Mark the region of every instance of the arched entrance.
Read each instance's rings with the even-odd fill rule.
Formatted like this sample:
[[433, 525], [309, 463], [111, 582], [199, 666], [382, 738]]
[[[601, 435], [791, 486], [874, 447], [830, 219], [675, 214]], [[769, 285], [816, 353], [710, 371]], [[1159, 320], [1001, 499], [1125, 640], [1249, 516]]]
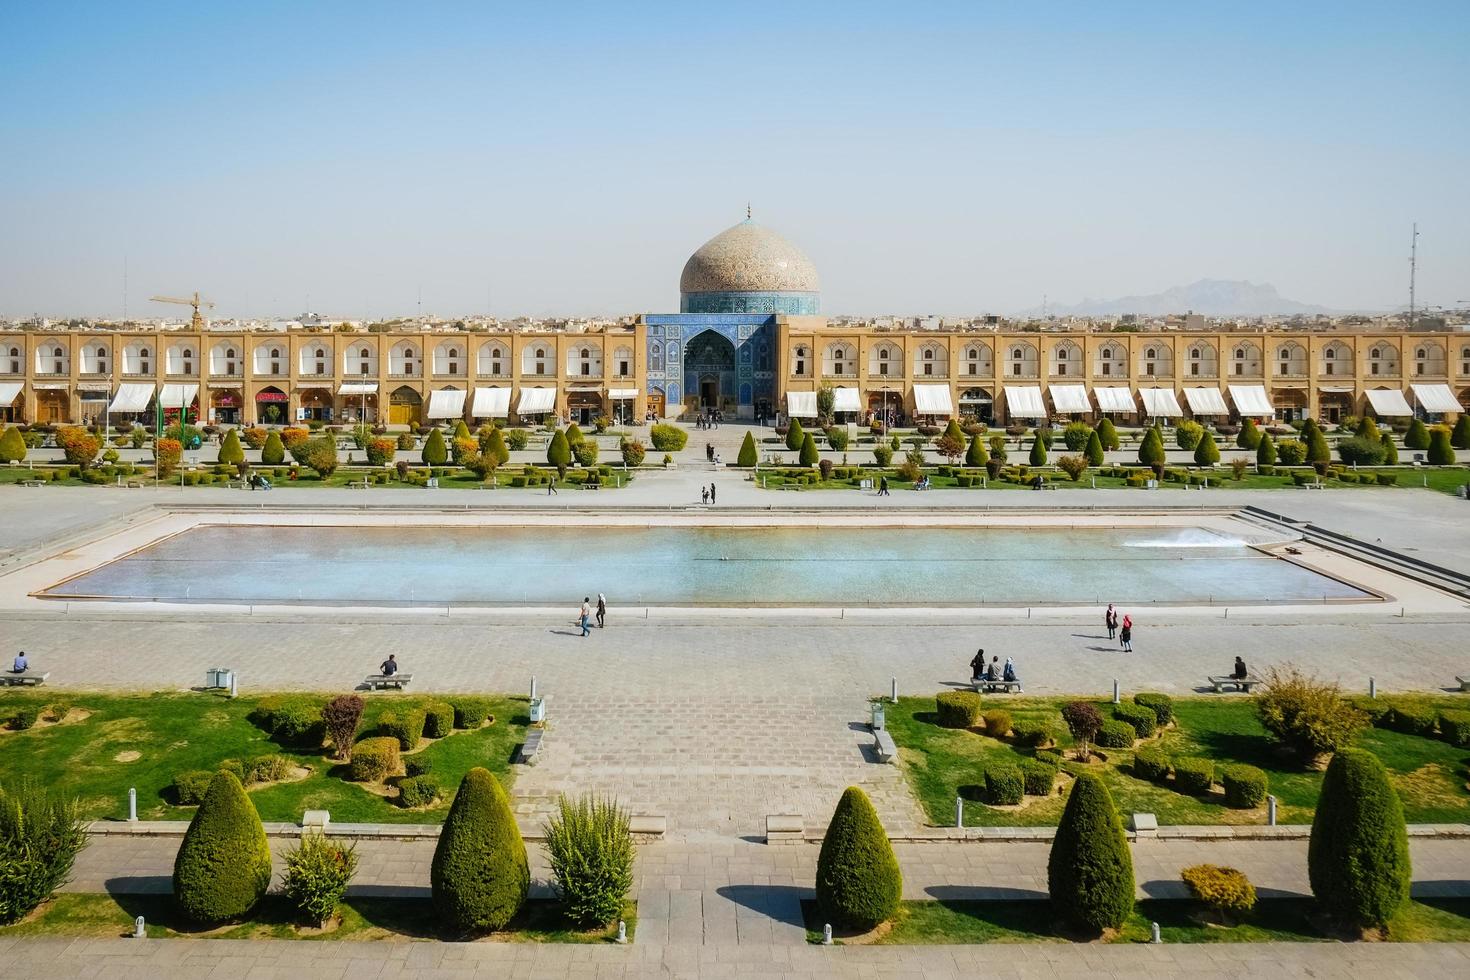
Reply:
[[662, 389], [655, 389], [647, 395], [646, 406], [647, 414], [656, 419], [664, 419], [666, 406], [665, 395]]
[[401, 386], [390, 394], [389, 419], [390, 424], [410, 426], [418, 426], [421, 415], [422, 398], [416, 390], [408, 386]]
[[213, 423], [229, 425], [237, 425], [240, 421], [240, 412], [242, 405], [241, 393], [234, 389], [213, 389], [210, 394], [210, 418]]
[[70, 421], [70, 395], [66, 390], [45, 389], [36, 391], [37, 407], [37, 421], [43, 424], [58, 424]]
[[697, 411], [720, 411], [735, 416], [739, 403], [739, 390], [736, 383], [736, 363], [735, 348], [729, 340], [714, 331], [706, 330], [690, 340], [685, 349], [686, 398], [688, 407]]
[[979, 387], [973, 387], [962, 390], [959, 397], [959, 409], [962, 417], [970, 417], [981, 423], [988, 425], [993, 422], [993, 398], [988, 389]]
[[1304, 418], [1307, 407], [1307, 394], [1304, 389], [1296, 388], [1274, 388], [1271, 393], [1272, 403], [1276, 415], [1281, 421], [1286, 422], [1298, 421]]
[[333, 418], [334, 395], [330, 389], [320, 388], [308, 388], [300, 390], [299, 399], [299, 421], [313, 421], [330, 422]]
[[275, 386], [270, 386], [263, 389], [255, 395], [256, 411], [256, 421], [261, 424], [278, 425], [285, 424], [287, 420], [288, 398], [285, 392]]

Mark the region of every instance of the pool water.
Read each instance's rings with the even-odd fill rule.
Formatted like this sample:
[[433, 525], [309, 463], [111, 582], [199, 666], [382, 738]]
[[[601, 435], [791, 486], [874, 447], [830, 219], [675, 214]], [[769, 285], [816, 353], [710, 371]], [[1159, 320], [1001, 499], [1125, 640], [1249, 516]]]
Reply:
[[1367, 594], [1342, 582], [1253, 550], [1237, 540], [1201, 529], [948, 528], [464, 527], [430, 526], [354, 527], [199, 526], [48, 589], [45, 596], [249, 603], [372, 604], [575, 605], [586, 595], [606, 594], [612, 605], [836, 606], [1031, 605], [1104, 602], [1149, 603], [1274, 603], [1368, 598]]

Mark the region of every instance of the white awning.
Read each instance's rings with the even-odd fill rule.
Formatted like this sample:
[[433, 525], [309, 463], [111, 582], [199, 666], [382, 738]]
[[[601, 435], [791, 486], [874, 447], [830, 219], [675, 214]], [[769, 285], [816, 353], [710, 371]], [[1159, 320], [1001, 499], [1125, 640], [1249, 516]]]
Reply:
[[462, 418], [467, 392], [462, 390], [448, 389], [432, 391], [426, 416], [429, 420]]
[[69, 391], [70, 387], [69, 383], [64, 383], [36, 382], [32, 384], [32, 389], [38, 391], [47, 390]]
[[1275, 411], [1264, 387], [1259, 385], [1238, 385], [1232, 384], [1227, 386], [1231, 399], [1240, 415], [1244, 417], [1265, 417], [1274, 416]]
[[1218, 388], [1210, 387], [1190, 387], [1183, 390], [1185, 394], [1191, 413], [1197, 416], [1202, 415], [1229, 415], [1229, 410], [1224, 400], [1222, 392]]
[[833, 412], [858, 412], [862, 411], [860, 400], [859, 388], [854, 387], [836, 387], [834, 393], [834, 399]]
[[1051, 385], [1048, 390], [1056, 411], [1065, 414], [1091, 412], [1091, 405], [1085, 387], [1079, 384], [1068, 384], [1066, 385]]
[[80, 382], [77, 386], [77, 390], [82, 393], [101, 393], [105, 395], [110, 393], [111, 389], [110, 383], [105, 382]]
[[1464, 410], [1447, 384], [1423, 384], [1415, 383], [1410, 385], [1421, 406], [1428, 412], [1436, 413], [1451, 412], [1459, 413]]
[[359, 396], [377, 393], [378, 386], [376, 382], [347, 382], [339, 385], [338, 392], [341, 395], [346, 395]]
[[613, 400], [632, 400], [636, 399], [638, 392], [638, 388], [608, 388], [608, 397]]
[[155, 390], [155, 383], [124, 383], [120, 385], [116, 394], [109, 407], [109, 411], [113, 413], [139, 413], [146, 410]]
[[1365, 393], [1375, 414], [1384, 417], [1397, 417], [1412, 416], [1414, 413], [1401, 390], [1395, 389], [1370, 389]]
[[914, 384], [915, 413], [921, 415], [953, 415], [953, 409], [949, 386], [941, 384]]
[[183, 409], [191, 405], [195, 398], [198, 390], [198, 384], [165, 384], [160, 398], [160, 406], [165, 409]]
[[522, 388], [516, 411], [517, 415], [523, 416], [549, 413], [555, 410], [557, 388], [535, 387], [537, 388]]
[[1318, 387], [1318, 393], [1352, 393], [1355, 389], [1351, 386], [1339, 386], [1323, 385]]
[[1114, 412], [1131, 414], [1137, 412], [1137, 405], [1129, 388], [1125, 386], [1095, 386], [1092, 391], [1098, 402], [1100, 412]]
[[1162, 388], [1140, 388], [1139, 392], [1143, 399], [1146, 414], [1152, 417], [1181, 417], [1183, 412], [1172, 389]]
[[817, 418], [817, 411], [816, 392], [787, 392], [787, 414], [789, 418]]
[[17, 382], [0, 382], [0, 406], [10, 406], [19, 395], [23, 387], [23, 383]]
[[476, 387], [470, 415], [475, 418], [507, 418], [509, 411], [511, 389], [507, 387]]

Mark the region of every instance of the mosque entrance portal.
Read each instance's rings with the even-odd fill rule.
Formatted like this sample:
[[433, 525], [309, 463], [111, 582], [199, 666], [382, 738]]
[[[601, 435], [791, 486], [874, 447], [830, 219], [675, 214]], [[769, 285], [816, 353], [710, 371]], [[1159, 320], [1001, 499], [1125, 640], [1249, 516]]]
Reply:
[[686, 386], [686, 394], [695, 404], [689, 407], [699, 411], [721, 410], [733, 417], [737, 409], [736, 358], [735, 348], [731, 341], [717, 332], [706, 330], [690, 340], [686, 347], [685, 370], [698, 383]]

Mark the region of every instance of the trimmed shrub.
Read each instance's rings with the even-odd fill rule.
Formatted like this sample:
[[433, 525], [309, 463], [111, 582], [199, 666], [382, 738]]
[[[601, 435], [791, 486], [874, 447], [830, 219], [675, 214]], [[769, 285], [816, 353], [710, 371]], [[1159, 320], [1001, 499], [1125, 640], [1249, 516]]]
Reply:
[[1096, 429], [1100, 442], [1105, 450], [1112, 451], [1120, 448], [1121, 443], [1114, 425], [1110, 419], [1105, 417], [1099, 423]]
[[[1398, 450], [1391, 433], [1385, 432], [1380, 439], [1383, 449], [1383, 463], [1386, 465], [1397, 465], [1399, 461]], [[1379, 474], [1380, 480], [1384, 475], [1393, 476], [1392, 474]]]
[[399, 742], [395, 737], [373, 737], [361, 740], [352, 749], [349, 772], [349, 777], [352, 781], [363, 782], [380, 782], [398, 769], [400, 762]]
[[285, 447], [279, 432], [272, 429], [267, 435], [261, 450], [261, 460], [263, 465], [277, 465], [283, 463], [285, 456]]
[[406, 776], [413, 777], [424, 775], [432, 771], [433, 767], [433, 760], [421, 754], [402, 758]]
[[280, 742], [318, 747], [325, 735], [325, 726], [322, 719], [323, 704], [318, 700], [304, 695], [273, 695], [261, 699], [252, 710], [249, 719]]
[[24, 438], [19, 429], [12, 425], [8, 427], [0, 438], [0, 462], [9, 463], [23, 461], [26, 457], [28, 451]]
[[1029, 463], [1033, 466], [1042, 466], [1046, 464], [1047, 460], [1047, 446], [1039, 434], [1034, 436], [1029, 455]]
[[350, 759], [353, 744], [364, 708], [363, 698], [354, 694], [345, 694], [332, 699], [321, 709], [321, 716], [327, 735], [333, 744], [335, 758], [344, 761]]
[[1016, 745], [1028, 747], [1038, 747], [1046, 744], [1052, 740], [1053, 734], [1049, 728], [1044, 723], [1027, 720], [1021, 720], [1013, 723], [1011, 727], [1011, 736]]
[[1275, 445], [1277, 459], [1282, 466], [1300, 466], [1307, 460], [1308, 450], [1306, 444], [1300, 440], [1292, 439], [1286, 439]]
[[1135, 752], [1132, 768], [1133, 775], [1154, 782], [1162, 782], [1166, 780], [1170, 770], [1169, 759], [1160, 747], [1154, 746], [1142, 746]]
[[1106, 748], [1126, 748], [1132, 746], [1137, 736], [1136, 732], [1132, 725], [1125, 721], [1115, 720], [1106, 720], [1098, 729], [1094, 739], [1098, 746]]
[[33, 727], [38, 719], [39, 713], [36, 708], [19, 708], [11, 715], [8, 721], [9, 727], [13, 730], [20, 731], [27, 730]]
[[1102, 715], [1095, 705], [1088, 702], [1074, 701], [1064, 706], [1061, 712], [1068, 729], [1084, 759], [1089, 749], [1089, 744], [1097, 734], [1103, 723]]
[[1054, 911], [1074, 927], [1094, 932], [1120, 927], [1133, 910], [1135, 885], [1131, 857], [1124, 831], [1106, 787], [1097, 775], [1085, 772], [1076, 777], [1053, 841], [1048, 862], [1048, 889]]
[[1012, 721], [1010, 712], [1000, 709], [983, 712], [983, 718], [985, 734], [997, 739], [1004, 738], [1012, 730]]
[[279, 781], [289, 777], [296, 764], [291, 758], [279, 754], [258, 757], [250, 760], [243, 765], [245, 783], [266, 783]]
[[1056, 768], [1060, 768], [1064, 760], [1060, 751], [1056, 749], [1046, 749], [1036, 751], [1033, 756], [1035, 760]]
[[176, 774], [172, 785], [176, 801], [181, 805], [197, 805], [201, 803], [215, 775], [215, 771], [205, 770], [194, 770]]
[[1194, 898], [1219, 916], [1248, 913], [1254, 908], [1256, 900], [1255, 890], [1245, 874], [1234, 868], [1203, 864], [1187, 867], [1181, 870], [1181, 876]]
[[1220, 769], [1220, 781], [1223, 786], [1227, 805], [1234, 808], [1249, 809], [1257, 807], [1264, 803], [1268, 790], [1268, 778], [1266, 773], [1257, 767], [1243, 764], [1226, 765]]
[[526, 850], [501, 783], [487, 770], [477, 766], [465, 774], [443, 826], [431, 866], [431, 887], [433, 904], [440, 917], [461, 933], [476, 933], [502, 928], [514, 917], [526, 900], [530, 881]]
[[1386, 924], [1408, 899], [1411, 869], [1402, 805], [1381, 761], [1367, 750], [1346, 748], [1338, 751], [1327, 768], [1317, 805], [1308, 852], [1309, 877], [1313, 893], [1325, 909], [1344, 924], [1359, 928], [1380, 927]]
[[1430, 439], [1429, 430], [1421, 419], [1414, 418], [1404, 435], [1403, 442], [1406, 448], [1419, 451], [1427, 450], [1430, 445]]
[[345, 845], [329, 839], [319, 831], [303, 834], [298, 846], [286, 852], [284, 856], [283, 891], [304, 922], [314, 926], [322, 926], [334, 918], [341, 901], [359, 863], [354, 844]]
[[1430, 432], [1430, 440], [1426, 455], [1427, 464], [1442, 466], [1453, 465], [1456, 461], [1456, 454], [1452, 445], [1450, 431], [1442, 426], [1435, 426]]
[[386, 712], [380, 717], [378, 729], [381, 735], [395, 739], [401, 751], [411, 751], [417, 747], [424, 733], [426, 713], [422, 708]]
[[1164, 727], [1173, 719], [1173, 701], [1171, 697], [1165, 694], [1154, 692], [1141, 692], [1133, 696], [1132, 700], [1135, 704], [1147, 707], [1154, 712], [1156, 727]]
[[482, 726], [490, 716], [490, 703], [487, 699], [472, 697], [461, 697], [453, 699], [449, 702], [452, 706], [454, 714], [454, 724], [456, 728], [467, 729], [476, 729]]
[[987, 802], [996, 805], [1013, 805], [1021, 803], [1024, 793], [1024, 780], [1021, 768], [1015, 764], [993, 763], [985, 768], [983, 778]]
[[737, 457], [737, 466], [749, 468], [758, 465], [758, 450], [752, 433], [747, 431]]
[[1018, 766], [1023, 782], [1025, 795], [1049, 796], [1053, 789], [1058, 771], [1057, 767], [1035, 758], [1022, 760]]
[[849, 787], [840, 798], [826, 832], [818, 858], [815, 888], [817, 906], [826, 920], [841, 928], [867, 930], [891, 918], [897, 912], [902, 890], [902, 874], [888, 837], [867, 795], [858, 787]]
[[1214, 780], [1214, 762], [1210, 759], [1195, 757], [1181, 757], [1173, 760], [1173, 766], [1176, 790], [1187, 795], [1205, 795], [1211, 790]]
[[1113, 711], [1114, 719], [1125, 722], [1134, 729], [1138, 738], [1144, 739], [1152, 737], [1155, 733], [1157, 722], [1157, 715], [1151, 707], [1129, 702], [1122, 702], [1114, 706]]
[[451, 704], [444, 702], [432, 702], [424, 707], [425, 718], [422, 734], [426, 737], [435, 739], [444, 737], [450, 734], [454, 726], [455, 710]]
[[442, 466], [448, 461], [448, 452], [442, 431], [435, 427], [429, 434], [420, 453], [422, 464], [429, 466]]
[[0, 794], [0, 925], [10, 924], [25, 917], [68, 880], [76, 855], [88, 841], [84, 826], [78, 819], [76, 801], [53, 794], [40, 780], [26, 778], [8, 786]]
[[1253, 418], [1248, 417], [1243, 420], [1241, 428], [1236, 438], [1236, 445], [1240, 448], [1248, 450], [1257, 450], [1263, 437]]
[[650, 442], [654, 449], [660, 452], [671, 453], [684, 449], [688, 439], [688, 431], [668, 423], [659, 423], [652, 426], [649, 431]]
[[232, 428], [226, 435], [217, 456], [219, 463], [235, 466], [245, 461], [245, 455], [236, 431]]
[[1096, 467], [1102, 466], [1105, 462], [1104, 447], [1101, 439], [1097, 431], [1091, 431], [1083, 454], [1090, 465]]
[[1447, 710], [1440, 713], [1438, 719], [1438, 725], [1441, 736], [1445, 741], [1458, 746], [1465, 746], [1470, 745], [1470, 711], [1454, 710]]
[[615, 801], [584, 795], [573, 801], [561, 795], [557, 814], [545, 824], [546, 844], [554, 885], [567, 918], [584, 929], [607, 925], [619, 917], [632, 886], [634, 854], [628, 815]]
[[980, 696], [976, 691], [952, 690], [936, 694], [937, 724], [950, 728], [970, 728], [975, 727], [981, 716], [982, 705]]
[[398, 805], [405, 808], [428, 806], [441, 796], [441, 787], [433, 775], [421, 774], [402, 779], [398, 784], [399, 792]]
[[1336, 683], [1323, 682], [1292, 667], [1272, 667], [1266, 671], [1264, 692], [1254, 698], [1257, 714], [1263, 726], [1279, 743], [1303, 758], [1309, 759], [1323, 753], [1334, 752], [1348, 745], [1367, 721], [1366, 715], [1343, 698]]
[[799, 461], [803, 467], [811, 467], [817, 465], [819, 454], [812, 436], [809, 432], [804, 434], [802, 443], [799, 452]]
[[1344, 464], [1353, 465], [1380, 465], [1383, 460], [1383, 448], [1380, 438], [1369, 438], [1362, 436], [1355, 436], [1338, 441], [1337, 448], [1339, 457]]
[[248, 914], [265, 894], [273, 875], [267, 838], [257, 812], [236, 776], [224, 771], [216, 774], [191, 822], [176, 855], [173, 873], [173, 893], [182, 913], [195, 923], [210, 924], [238, 919]]
[[1388, 728], [1402, 733], [1430, 737], [1434, 735], [1437, 715], [1433, 709], [1421, 705], [1404, 703], [1395, 703], [1384, 720]]

